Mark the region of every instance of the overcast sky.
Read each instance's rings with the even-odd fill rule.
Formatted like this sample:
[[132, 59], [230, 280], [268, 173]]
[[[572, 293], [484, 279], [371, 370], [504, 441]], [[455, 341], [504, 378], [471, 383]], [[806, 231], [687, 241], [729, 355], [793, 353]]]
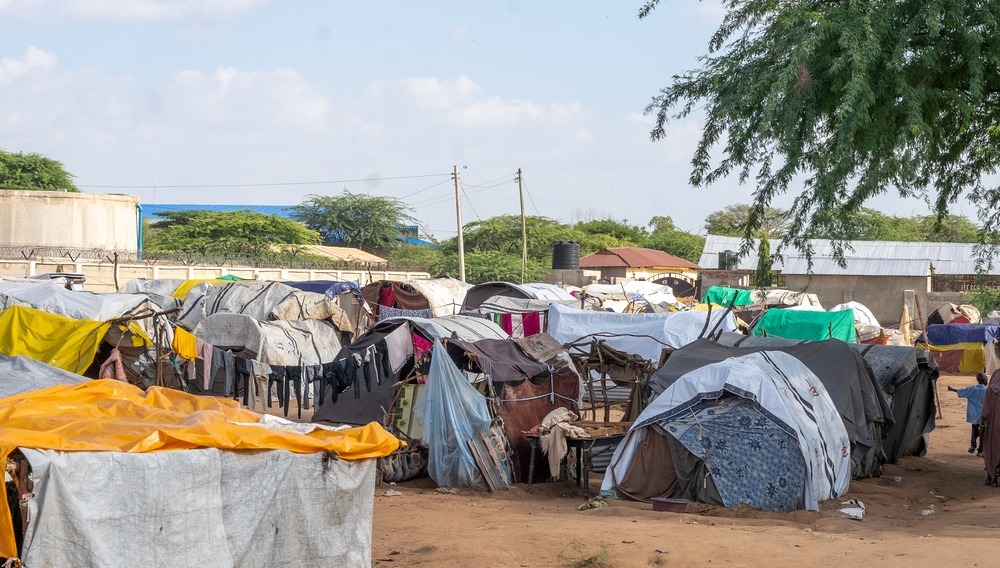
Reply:
[[[464, 221], [519, 212], [515, 171], [523, 167], [527, 211], [565, 221], [609, 216], [643, 225], [654, 215], [671, 215], [680, 227], [700, 232], [705, 215], [726, 205], [748, 201], [751, 189], [732, 181], [694, 190], [688, 185], [689, 161], [701, 127], [697, 119], [670, 124], [666, 141], [649, 141], [650, 120], [641, 110], [672, 75], [695, 66], [723, 13], [717, 0], [672, 0], [641, 22], [635, 15], [642, 1], [506, 2], [259, 0], [0, 0], [0, 149], [41, 153], [62, 161], [86, 192], [134, 193], [147, 203], [296, 204], [309, 194], [335, 194], [345, 190], [401, 198], [430, 232], [443, 239], [456, 234], [452, 166], [461, 166]], [[889, 213], [926, 214], [926, 204], [884, 196], [873, 204]]]

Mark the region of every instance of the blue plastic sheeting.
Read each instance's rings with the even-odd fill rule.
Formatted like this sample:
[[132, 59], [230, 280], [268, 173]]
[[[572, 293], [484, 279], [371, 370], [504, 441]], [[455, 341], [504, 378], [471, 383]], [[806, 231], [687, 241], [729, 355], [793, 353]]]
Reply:
[[423, 393], [414, 406], [414, 411], [422, 425], [422, 441], [428, 445], [428, 473], [439, 487], [457, 488], [486, 484], [466, 442], [489, 428], [491, 422], [486, 398], [470, 385], [466, 377], [453, 362], [439, 340], [435, 338], [427, 381]]
[[334, 298], [345, 292], [351, 292], [359, 296], [361, 295], [360, 287], [356, 281], [313, 280], [315, 281], [284, 281], [283, 283], [294, 288], [305, 291], [319, 293], [331, 298]]
[[936, 324], [927, 326], [926, 332], [919, 337], [918, 342], [928, 343], [928, 337], [930, 345], [948, 345], [967, 342], [988, 342], [1000, 336], [1000, 326], [994, 325], [970, 324]]

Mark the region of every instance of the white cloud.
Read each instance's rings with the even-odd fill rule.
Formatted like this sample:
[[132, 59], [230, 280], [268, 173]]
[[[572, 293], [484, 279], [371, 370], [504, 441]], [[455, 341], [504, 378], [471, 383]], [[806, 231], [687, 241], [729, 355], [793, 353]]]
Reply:
[[33, 46], [29, 46], [26, 50], [23, 59], [7, 58], [0, 59], [0, 84], [11, 81], [34, 71], [48, 72], [56, 66], [58, 62], [58, 58], [53, 54]]
[[39, 12], [47, 0], [0, 0], [0, 14], [5, 14], [9, 16], [25, 17]]
[[267, 1], [265, 0], [66, 0], [58, 5], [56, 12], [58, 16], [69, 19], [95, 21], [146, 22], [167, 22], [176, 23], [207, 22], [225, 20], [242, 14]]
[[248, 72], [224, 66], [211, 73], [194, 70], [179, 71], [172, 78], [163, 97], [165, 107], [172, 108], [174, 118], [192, 120], [197, 124], [241, 125], [249, 130], [259, 127], [275, 128], [281, 130], [319, 130], [325, 127], [330, 108], [326, 97], [296, 71], [287, 69], [264, 72]]
[[450, 109], [468, 99], [480, 90], [478, 86], [471, 79], [463, 74], [453, 80], [444, 80], [432, 77], [417, 77], [404, 79], [398, 82], [402, 89], [421, 106], [427, 109], [438, 110]]

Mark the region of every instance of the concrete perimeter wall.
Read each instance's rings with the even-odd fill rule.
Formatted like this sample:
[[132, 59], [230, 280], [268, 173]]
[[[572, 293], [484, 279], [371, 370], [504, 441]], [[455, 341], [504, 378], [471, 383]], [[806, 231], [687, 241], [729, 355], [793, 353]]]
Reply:
[[116, 276], [118, 287], [135, 278], [160, 279], [174, 278], [187, 279], [216, 278], [226, 275], [233, 275], [249, 279], [295, 281], [326, 280], [351, 281], [357, 280], [363, 286], [371, 282], [384, 279], [393, 280], [412, 280], [427, 279], [431, 276], [425, 272], [325, 270], [208, 266], [177, 266], [141, 264], [114, 264], [109, 262], [87, 261], [76, 262], [55, 260], [0, 260], [0, 277], [22, 277], [54, 272], [72, 272], [85, 274], [86, 278], [85, 290], [96, 292], [116, 292]]
[[137, 213], [138, 197], [129, 195], [72, 193], [68, 192], [4, 190], [0, 192], [0, 246], [19, 247], [89, 249], [105, 251], [134, 252], [138, 250], [138, 218]]
[[[791, 275], [785, 274], [786, 288], [816, 294], [824, 308], [828, 309], [838, 304], [853, 300], [862, 303], [870, 309], [882, 325], [891, 326], [899, 324], [904, 303], [909, 302], [910, 317], [916, 319], [918, 315], [913, 297], [918, 303], [924, 319], [934, 310], [947, 302], [962, 303], [962, 294], [958, 292], [930, 292], [930, 277], [881, 276]], [[912, 295], [908, 296], [906, 291], [912, 291]]]

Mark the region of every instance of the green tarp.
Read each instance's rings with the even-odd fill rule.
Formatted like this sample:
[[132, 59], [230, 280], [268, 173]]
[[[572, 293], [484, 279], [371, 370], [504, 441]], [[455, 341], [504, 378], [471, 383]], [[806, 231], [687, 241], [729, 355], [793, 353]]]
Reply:
[[[751, 296], [752, 291], [718, 286], [712, 286], [705, 292], [702, 302], [707, 304], [712, 303], [727, 307], [731, 305], [736, 306], [742, 306], [749, 305], [753, 303]], [[734, 297], [736, 301], [733, 303]]]
[[821, 341], [832, 338], [841, 340], [848, 343], [857, 343], [857, 337], [854, 325], [854, 311], [849, 309], [841, 311], [831, 312], [782, 309], [771, 309], [764, 314], [753, 329], [753, 335], [758, 336], [763, 335], [788, 339]]

